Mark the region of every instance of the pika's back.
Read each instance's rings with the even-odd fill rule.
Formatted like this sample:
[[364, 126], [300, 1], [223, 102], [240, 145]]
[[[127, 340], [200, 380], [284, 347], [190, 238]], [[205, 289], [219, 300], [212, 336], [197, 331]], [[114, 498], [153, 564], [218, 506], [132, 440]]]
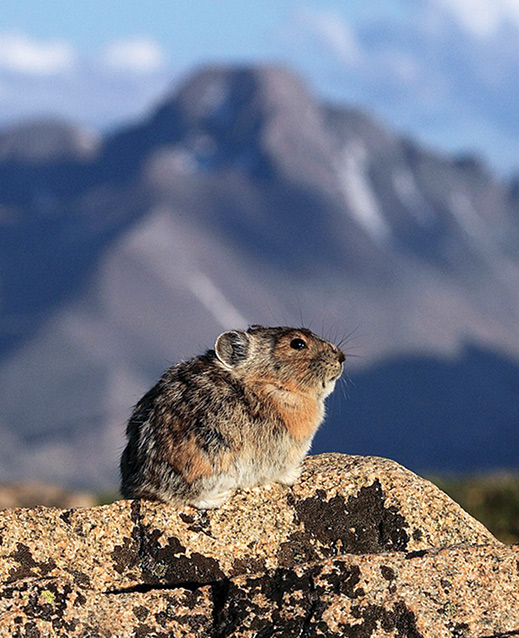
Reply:
[[252, 325], [247, 331], [229, 330], [218, 337], [213, 350], [168, 369], [159, 381], [137, 404], [127, 427], [128, 443], [121, 460], [122, 492], [126, 497], [145, 496], [173, 502], [186, 502], [202, 507], [216, 507], [235, 487], [244, 487], [293, 477], [324, 415], [324, 402], [342, 371], [344, 355], [336, 346], [307, 330], [287, 327], [266, 328]]

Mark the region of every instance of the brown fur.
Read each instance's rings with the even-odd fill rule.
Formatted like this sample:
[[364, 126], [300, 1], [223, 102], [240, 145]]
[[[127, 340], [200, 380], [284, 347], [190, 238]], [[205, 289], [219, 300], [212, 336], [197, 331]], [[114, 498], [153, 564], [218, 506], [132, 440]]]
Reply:
[[187, 482], [191, 484], [198, 478], [211, 476], [213, 472], [213, 466], [210, 459], [205, 454], [201, 453], [200, 449], [195, 440], [194, 437], [190, 436], [182, 441], [177, 447], [172, 449], [169, 456], [169, 462], [184, 478]]
[[324, 415], [324, 399], [341, 373], [344, 355], [337, 347], [305, 329], [252, 327], [247, 332], [233, 331], [223, 333], [216, 341], [215, 350], [170, 368], [136, 406], [127, 428], [128, 443], [121, 460], [122, 494], [129, 497], [154, 497], [165, 501], [190, 503], [200, 507], [216, 507], [228, 497], [233, 489], [275, 481], [290, 483], [295, 480], [299, 466]]
[[312, 435], [316, 430], [320, 422], [319, 405], [317, 400], [314, 396], [303, 394], [295, 384], [287, 382], [282, 389], [262, 380], [250, 380], [251, 387], [267, 404], [271, 404], [273, 411], [277, 413], [291, 435], [296, 441], [300, 441]]
[[319, 407], [316, 399], [312, 397], [307, 397], [301, 396], [298, 407], [289, 407], [279, 406], [278, 409], [279, 413], [292, 437], [297, 441], [301, 441], [311, 436], [316, 432], [321, 420], [319, 412]]

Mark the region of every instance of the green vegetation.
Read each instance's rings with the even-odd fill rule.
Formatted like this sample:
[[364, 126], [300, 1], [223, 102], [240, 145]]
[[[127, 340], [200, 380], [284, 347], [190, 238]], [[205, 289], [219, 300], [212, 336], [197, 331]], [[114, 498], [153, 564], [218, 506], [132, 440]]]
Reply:
[[496, 474], [496, 475], [465, 477], [429, 477], [432, 482], [445, 492], [471, 515], [482, 523], [503, 543], [519, 543], [519, 476], [510, 474]]
[[47, 603], [54, 604], [55, 600], [55, 594], [49, 590], [44, 590], [41, 592], [41, 596]]
[[106, 490], [108, 491], [100, 492], [95, 494], [95, 499], [96, 505], [106, 505], [111, 503], [117, 500], [122, 498], [120, 494], [117, 490]]

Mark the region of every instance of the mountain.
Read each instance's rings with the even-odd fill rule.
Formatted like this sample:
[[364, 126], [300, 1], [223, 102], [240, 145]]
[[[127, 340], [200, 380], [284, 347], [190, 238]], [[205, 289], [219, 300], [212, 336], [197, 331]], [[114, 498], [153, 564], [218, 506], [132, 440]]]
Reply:
[[[99, 139], [66, 122], [30, 123], [0, 133], [0, 430], [4, 447], [0, 453], [0, 479], [37, 478], [84, 486], [104, 487], [115, 481], [124, 428], [133, 404], [169, 364], [210, 347], [221, 330], [253, 324], [306, 324], [332, 339], [354, 332], [345, 347], [353, 380], [349, 402], [332, 396], [330, 421], [316, 440], [316, 450], [369, 451], [391, 456], [395, 441], [387, 433], [397, 427], [399, 460], [416, 468], [438, 466], [442, 448], [453, 469], [470, 469], [479, 465], [481, 456], [438, 435], [455, 419], [467, 437], [474, 422], [474, 440], [489, 452], [485, 467], [507, 466], [519, 447], [505, 431], [517, 406], [499, 370], [514, 378], [519, 352], [519, 201], [516, 183], [499, 182], [477, 157], [447, 157], [399, 135], [357, 108], [324, 104], [289, 70], [273, 67], [220, 67], [203, 69], [190, 76], [144, 120]], [[469, 397], [478, 397], [487, 365], [498, 371], [486, 406], [509, 406], [497, 432], [474, 417]], [[416, 457], [416, 437], [428, 440], [437, 428], [435, 455]], [[441, 423], [413, 419], [419, 405]], [[345, 421], [358, 437], [342, 437]], [[373, 448], [359, 433], [372, 432]], [[466, 395], [466, 406], [453, 399]], [[398, 411], [410, 406], [405, 419]]]

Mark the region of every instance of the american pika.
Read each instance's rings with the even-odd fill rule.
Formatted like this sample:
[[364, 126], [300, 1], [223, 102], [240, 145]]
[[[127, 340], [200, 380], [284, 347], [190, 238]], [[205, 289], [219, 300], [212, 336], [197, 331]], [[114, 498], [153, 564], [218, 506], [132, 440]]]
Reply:
[[213, 350], [169, 368], [159, 381], [137, 404], [127, 426], [127, 445], [121, 458], [122, 496], [129, 498], [150, 498], [172, 503], [185, 503], [204, 509], [219, 507], [237, 489], [275, 482], [290, 485], [296, 482], [300, 472], [300, 465], [324, 416], [324, 402], [342, 373], [345, 356], [337, 346], [317, 336], [307, 329], [286, 327], [265, 327], [253, 325], [247, 331], [231, 330], [218, 336]]

